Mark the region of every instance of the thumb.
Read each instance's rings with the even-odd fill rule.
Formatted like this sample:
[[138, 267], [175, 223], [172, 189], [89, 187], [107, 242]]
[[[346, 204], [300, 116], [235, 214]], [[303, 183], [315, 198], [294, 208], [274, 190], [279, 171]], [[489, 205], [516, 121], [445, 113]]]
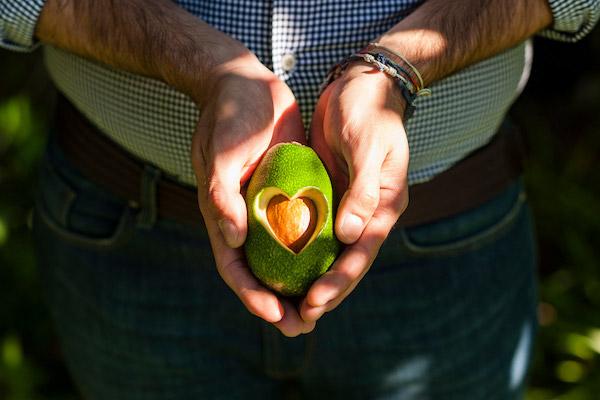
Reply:
[[247, 214], [245, 201], [240, 192], [240, 170], [233, 165], [225, 166], [216, 163], [207, 177], [206, 195], [208, 202], [207, 206], [211, 216], [216, 222], [228, 246], [232, 248], [240, 247], [244, 243], [247, 232]]
[[336, 223], [336, 235], [343, 242], [347, 244], [354, 243], [361, 235], [365, 227], [373, 215], [379, 203], [381, 166], [383, 162], [382, 157], [375, 151], [361, 152], [353, 153], [348, 163], [349, 175], [349, 186], [344, 195], [340, 203], [337, 214]]

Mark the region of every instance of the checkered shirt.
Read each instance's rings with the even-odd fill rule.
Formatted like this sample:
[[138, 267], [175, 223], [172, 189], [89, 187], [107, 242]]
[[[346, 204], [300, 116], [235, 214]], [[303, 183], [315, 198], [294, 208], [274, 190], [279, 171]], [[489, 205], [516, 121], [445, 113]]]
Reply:
[[[420, 4], [423, 0], [286, 0], [221, 0], [217, 1], [179, 0], [180, 5], [199, 18], [244, 43], [268, 67], [292, 89], [299, 103], [304, 123], [308, 127], [318, 96], [318, 89], [330, 67], [391, 28]], [[45, 49], [47, 67], [56, 86], [103, 132], [135, 156], [159, 167], [167, 174], [184, 184], [196, 185], [189, 155], [191, 136], [200, 113], [189, 98], [159, 81], [120, 71], [47, 45]], [[527, 81], [531, 51], [530, 44], [526, 42], [489, 59], [482, 61], [432, 85], [433, 96], [417, 100], [417, 111], [406, 127], [411, 155], [409, 178], [411, 184], [425, 181], [448, 168], [472, 151], [488, 142]], [[33, 36], [36, 21], [45, 0], [0, 0], [0, 46], [19, 51], [29, 51], [37, 45]], [[576, 41], [591, 30], [600, 16], [600, 0], [549, 0], [554, 19], [553, 26], [540, 34], [557, 40]]]

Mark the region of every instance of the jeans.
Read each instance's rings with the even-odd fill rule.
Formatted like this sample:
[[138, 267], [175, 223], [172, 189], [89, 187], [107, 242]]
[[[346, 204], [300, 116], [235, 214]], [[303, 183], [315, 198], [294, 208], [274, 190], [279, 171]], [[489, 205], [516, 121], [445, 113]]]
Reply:
[[[34, 218], [36, 249], [47, 300], [57, 327], [67, 365], [85, 399], [137, 400], [172, 399], [446, 399], [520, 399], [522, 393], [537, 325], [536, 312], [535, 245], [531, 217], [520, 179], [491, 201], [451, 218], [409, 229], [397, 228], [391, 232], [372, 267], [353, 293], [338, 308], [324, 316], [311, 334], [287, 339], [273, 327], [250, 314], [216, 274], [206, 231], [169, 220], [149, 221], [142, 216], [153, 214], [133, 207], [81, 176], [64, 158], [59, 148], [51, 140], [40, 173], [38, 197]], [[142, 199], [142, 208], [154, 203]]]

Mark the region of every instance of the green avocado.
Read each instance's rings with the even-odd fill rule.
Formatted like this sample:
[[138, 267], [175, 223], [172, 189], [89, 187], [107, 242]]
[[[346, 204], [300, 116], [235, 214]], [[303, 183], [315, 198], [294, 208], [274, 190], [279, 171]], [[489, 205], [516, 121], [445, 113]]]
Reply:
[[251, 177], [246, 195], [246, 201], [248, 213], [248, 234], [245, 244], [245, 251], [248, 263], [254, 275], [267, 286], [287, 297], [304, 295], [312, 283], [330, 267], [340, 250], [340, 244], [334, 235], [333, 224], [334, 209], [332, 185], [324, 165], [312, 148], [294, 142], [275, 145], [267, 151]]

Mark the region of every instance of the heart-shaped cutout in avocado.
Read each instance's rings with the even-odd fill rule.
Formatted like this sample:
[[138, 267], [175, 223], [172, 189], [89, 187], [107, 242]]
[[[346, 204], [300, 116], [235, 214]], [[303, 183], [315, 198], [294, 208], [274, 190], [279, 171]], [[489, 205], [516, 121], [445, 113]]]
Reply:
[[267, 220], [274, 233], [280, 241], [297, 254], [304, 247], [314, 232], [316, 226], [317, 214], [316, 208], [312, 200], [305, 197], [299, 197], [291, 200], [284, 195], [276, 195], [269, 201], [266, 211]]
[[303, 188], [291, 198], [277, 187], [267, 187], [257, 197], [256, 212], [257, 218], [270, 234], [278, 243], [297, 255], [312, 242], [322, 229], [326, 220], [327, 212], [327, 201], [318, 188], [310, 187]]

